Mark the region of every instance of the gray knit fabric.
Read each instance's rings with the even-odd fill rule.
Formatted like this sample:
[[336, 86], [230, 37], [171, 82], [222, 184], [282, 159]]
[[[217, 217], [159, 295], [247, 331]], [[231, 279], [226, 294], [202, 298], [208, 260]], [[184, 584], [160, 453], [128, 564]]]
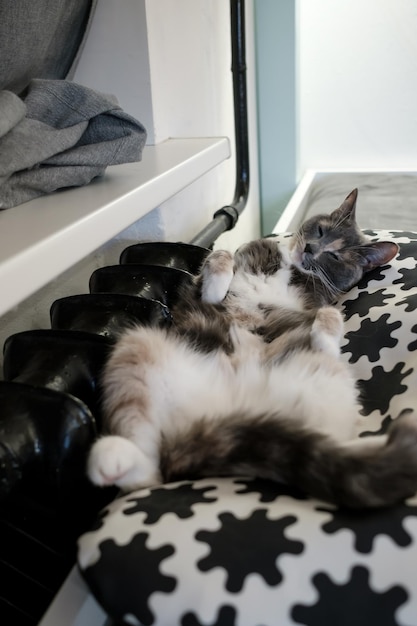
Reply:
[[92, 20], [97, 0], [0, 0], [0, 208], [10, 208], [39, 196], [67, 187], [87, 184], [94, 178], [103, 174], [108, 165], [140, 160], [147, 134], [142, 124], [120, 109], [115, 98], [70, 82]]
[[146, 138], [146, 132], [142, 124], [122, 110], [114, 97], [105, 95], [66, 80], [33, 80], [30, 84], [24, 101], [10, 91], [0, 91], [0, 208], [10, 208], [44, 194], [66, 187], [87, 184], [95, 177], [103, 174], [108, 165], [140, 161]]

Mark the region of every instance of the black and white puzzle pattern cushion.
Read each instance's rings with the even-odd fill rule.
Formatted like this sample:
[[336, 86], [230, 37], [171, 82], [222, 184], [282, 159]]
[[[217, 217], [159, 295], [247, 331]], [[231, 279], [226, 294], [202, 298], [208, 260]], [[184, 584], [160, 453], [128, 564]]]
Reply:
[[[94, 528], [79, 539], [79, 567], [96, 598], [117, 623], [166, 626], [283, 626], [297, 624], [309, 626], [417, 626], [417, 497], [391, 509], [367, 512], [347, 512], [280, 485], [242, 477], [188, 481], [138, 491], [119, 498], [103, 511]], [[355, 369], [364, 404], [359, 435], [370, 436], [384, 431], [403, 409], [417, 408], [417, 233], [389, 231], [367, 231], [373, 240], [390, 239], [398, 242], [401, 248], [399, 255], [391, 264], [372, 272], [342, 300], [340, 306], [346, 317], [346, 333], [341, 353]]]

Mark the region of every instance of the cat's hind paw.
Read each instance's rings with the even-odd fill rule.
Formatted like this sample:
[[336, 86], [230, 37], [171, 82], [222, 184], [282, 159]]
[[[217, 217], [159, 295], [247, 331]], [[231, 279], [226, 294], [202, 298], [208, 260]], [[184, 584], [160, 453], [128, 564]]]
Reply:
[[87, 476], [93, 484], [102, 487], [114, 485], [125, 491], [131, 491], [135, 489], [160, 483], [159, 472], [155, 465], [134, 443], [127, 439], [119, 436], [106, 436], [97, 440], [92, 446], [87, 463]]
[[336, 357], [340, 356], [340, 345], [344, 330], [343, 316], [339, 310], [330, 306], [324, 306], [318, 310], [312, 326], [311, 337], [312, 349], [329, 354]]

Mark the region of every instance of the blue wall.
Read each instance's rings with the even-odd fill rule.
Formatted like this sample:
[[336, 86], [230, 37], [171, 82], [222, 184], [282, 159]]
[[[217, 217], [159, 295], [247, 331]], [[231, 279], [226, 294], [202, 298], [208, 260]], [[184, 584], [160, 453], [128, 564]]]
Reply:
[[296, 186], [296, 109], [295, 86], [295, 6], [296, 0], [255, 0], [255, 20], [257, 87], [258, 129], [262, 231], [264, 235], [270, 233], [278, 218], [285, 207]]

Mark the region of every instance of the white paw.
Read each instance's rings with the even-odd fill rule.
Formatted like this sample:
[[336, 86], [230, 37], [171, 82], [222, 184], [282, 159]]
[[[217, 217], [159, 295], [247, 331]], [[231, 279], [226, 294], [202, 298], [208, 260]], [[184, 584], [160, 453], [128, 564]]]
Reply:
[[228, 251], [219, 250], [210, 254], [205, 263], [202, 270], [202, 290], [201, 297], [202, 301], [212, 304], [218, 304], [223, 301], [226, 295], [233, 277], [233, 257]]
[[312, 346], [315, 350], [327, 353], [337, 357], [340, 355], [340, 344], [344, 331], [344, 324], [342, 315], [339, 310], [333, 307], [323, 307], [318, 310], [316, 317], [312, 326], [311, 335]]
[[91, 448], [87, 464], [87, 475], [93, 484], [103, 487], [113, 485], [117, 486], [126, 491], [130, 491], [142, 487], [154, 485], [160, 482], [158, 469], [152, 461], [133, 443], [129, 440], [119, 436], [106, 436], [96, 441]]

